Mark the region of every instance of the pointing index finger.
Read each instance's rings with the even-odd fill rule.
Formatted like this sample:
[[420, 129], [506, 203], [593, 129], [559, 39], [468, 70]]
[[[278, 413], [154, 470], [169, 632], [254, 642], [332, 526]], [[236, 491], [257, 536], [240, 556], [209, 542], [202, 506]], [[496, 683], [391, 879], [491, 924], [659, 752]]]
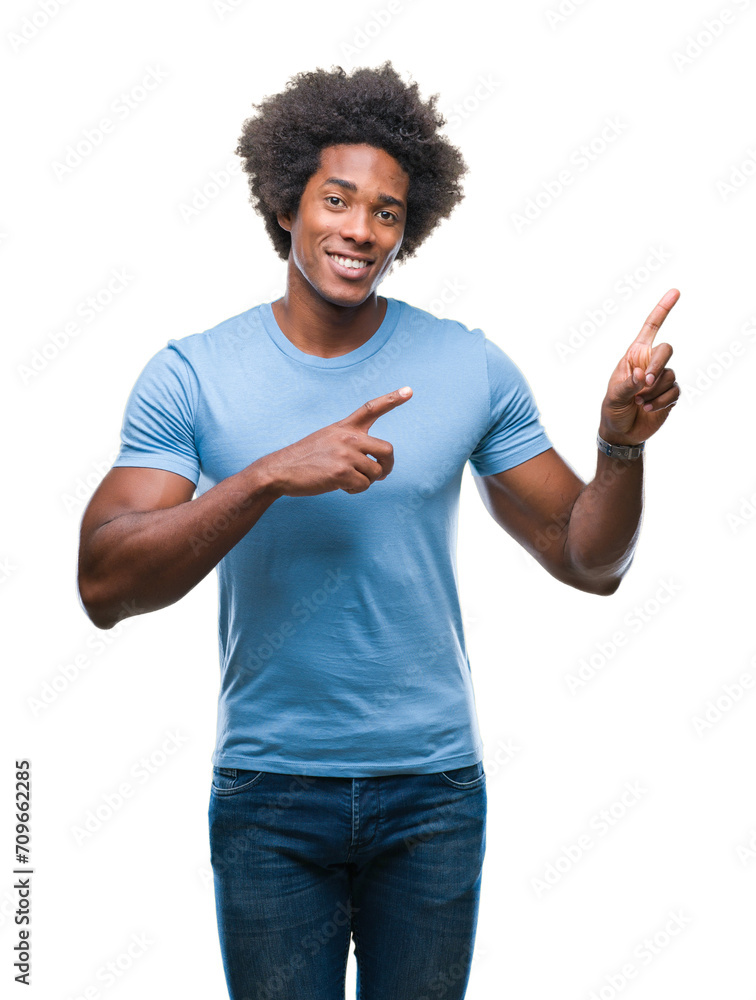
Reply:
[[642, 343], [648, 346], [652, 345], [657, 332], [663, 322], [680, 296], [680, 291], [674, 288], [665, 293], [646, 319], [640, 332], [635, 339], [635, 343]]
[[339, 423], [354, 426], [363, 431], [368, 431], [376, 419], [411, 398], [412, 390], [408, 385], [400, 389], [368, 401]]

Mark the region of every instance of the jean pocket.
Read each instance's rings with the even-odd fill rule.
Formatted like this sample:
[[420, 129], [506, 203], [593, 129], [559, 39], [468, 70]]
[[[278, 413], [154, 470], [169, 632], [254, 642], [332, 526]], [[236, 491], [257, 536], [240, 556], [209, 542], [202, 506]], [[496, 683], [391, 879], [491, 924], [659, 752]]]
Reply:
[[485, 780], [484, 762], [480, 761], [474, 764], [442, 772], [438, 772], [439, 777], [444, 783], [453, 787], [462, 789], [469, 788], [476, 788], [482, 785]]
[[225, 767], [213, 765], [212, 784], [212, 791], [220, 795], [229, 795], [241, 792], [258, 784], [266, 773], [258, 770]]

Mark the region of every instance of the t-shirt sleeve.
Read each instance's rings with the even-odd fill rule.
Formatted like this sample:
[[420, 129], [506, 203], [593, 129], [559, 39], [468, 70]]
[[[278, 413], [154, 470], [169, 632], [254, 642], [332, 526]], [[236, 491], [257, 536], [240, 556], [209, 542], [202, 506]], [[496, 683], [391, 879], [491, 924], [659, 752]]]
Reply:
[[138, 377], [126, 403], [121, 432], [121, 447], [112, 467], [141, 467], [167, 470], [181, 475], [198, 484], [200, 464], [194, 433], [195, 416], [198, 397], [198, 384], [196, 374], [176, 348], [170, 343], [149, 360]]
[[490, 425], [469, 459], [473, 475], [486, 476], [507, 470], [539, 454], [553, 446], [540, 422], [540, 415], [531, 389], [522, 372], [497, 344], [487, 338], [485, 342], [489, 381]]

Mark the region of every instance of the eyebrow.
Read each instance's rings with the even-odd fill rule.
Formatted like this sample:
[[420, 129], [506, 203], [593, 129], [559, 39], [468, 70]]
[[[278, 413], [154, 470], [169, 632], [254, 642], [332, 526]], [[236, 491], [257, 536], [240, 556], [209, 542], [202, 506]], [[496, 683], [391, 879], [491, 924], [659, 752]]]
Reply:
[[[353, 192], [357, 192], [357, 185], [350, 181], [334, 177], [329, 177], [321, 186], [329, 184], [334, 184]], [[394, 205], [404, 210], [406, 205], [400, 200], [387, 194], [379, 193], [377, 198], [381, 203]]]

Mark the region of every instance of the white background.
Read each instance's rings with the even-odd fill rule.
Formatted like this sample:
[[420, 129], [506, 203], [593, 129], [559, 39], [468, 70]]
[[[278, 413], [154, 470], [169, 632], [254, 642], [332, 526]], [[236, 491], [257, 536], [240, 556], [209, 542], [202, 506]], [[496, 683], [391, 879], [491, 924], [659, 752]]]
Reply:
[[[646, 450], [646, 508], [635, 562], [613, 597], [590, 596], [557, 583], [491, 520], [465, 470], [458, 550], [460, 586], [488, 776], [488, 837], [478, 933], [468, 998], [752, 998], [756, 845], [753, 596], [756, 484], [753, 462], [755, 126], [752, 113], [755, 14], [746, 4], [706, 2], [562, 3], [509, 2], [496, 12], [488, 4], [397, 0], [342, 4], [72, 0], [59, 8], [48, 18], [33, 1], [4, 4], [2, 212], [4, 468], [1, 607], [4, 618], [0, 886], [1, 989], [13, 983], [13, 772], [17, 756], [33, 760], [33, 984], [26, 997], [225, 997], [209, 864], [207, 818], [218, 684], [215, 572], [175, 606], [100, 633], [84, 615], [76, 591], [78, 532], [83, 507], [115, 455], [125, 400], [143, 365], [166, 342], [209, 327], [283, 291], [285, 271], [251, 206], [234, 148], [251, 106], [302, 69], [378, 65], [387, 59], [427, 97], [434, 92], [470, 168], [464, 203], [380, 291], [484, 330], [523, 368], [555, 447], [587, 482], [594, 473], [599, 408], [610, 373], [662, 293], [675, 286], [682, 294], [657, 339], [670, 341], [682, 398]], [[107, 115], [116, 125], [79, 164], [56, 175], [55, 164]], [[134, 794], [83, 841], [74, 832], [125, 780]], [[115, 269], [130, 278], [89, 323], [77, 311], [88, 296], [103, 293]], [[127, 969], [108, 987], [99, 971], [120, 957]], [[131, 770], [144, 756], [161, 763], [144, 783]], [[181, 734], [181, 748], [161, 759], [159, 749], [171, 732]], [[141, 955], [124, 959], [134, 933], [151, 942]], [[123, 119], [113, 111], [125, 92], [137, 106]], [[567, 168], [573, 181], [554, 196], [545, 193]], [[597, 139], [610, 119], [621, 126], [612, 142]], [[583, 666], [585, 680], [573, 694], [567, 679]], [[149, 92], [138, 88], [149, 73], [165, 78]], [[518, 227], [530, 199], [538, 200], [533, 220]], [[633, 784], [642, 791], [624, 807], [620, 796]], [[65, 324], [78, 319], [80, 332], [66, 343]], [[347, 996], [354, 996], [354, 958], [350, 957]], [[611, 826], [596, 827], [601, 809], [610, 809]], [[593, 142], [587, 167], [575, 152]]]

